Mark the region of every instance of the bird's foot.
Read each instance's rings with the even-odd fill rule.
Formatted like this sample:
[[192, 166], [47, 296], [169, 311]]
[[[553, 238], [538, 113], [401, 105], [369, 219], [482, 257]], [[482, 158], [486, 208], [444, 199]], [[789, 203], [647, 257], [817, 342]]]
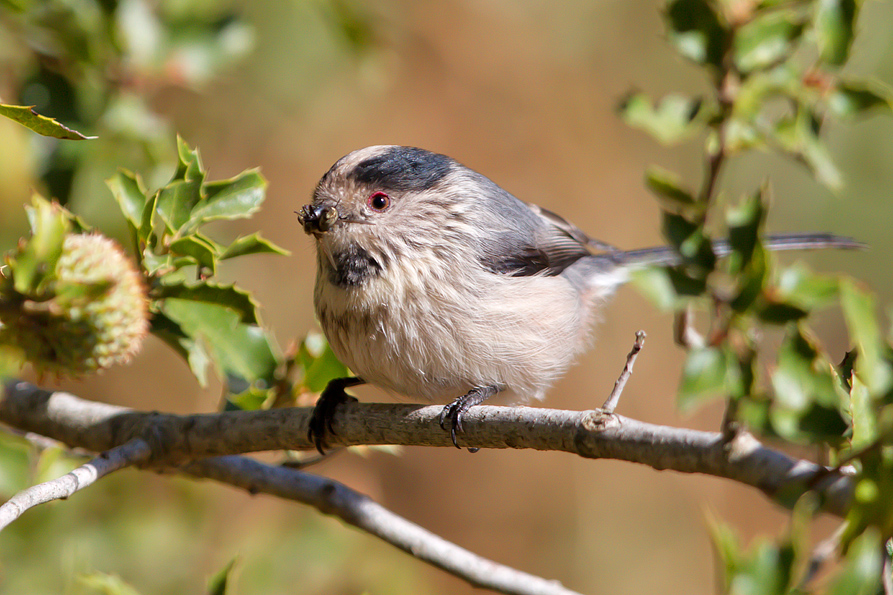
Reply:
[[[457, 448], [461, 448], [458, 444], [457, 437], [457, 433], [463, 433], [464, 429], [462, 424], [465, 413], [472, 407], [480, 404], [497, 393], [498, 389], [494, 386], [476, 387], [444, 407], [440, 416], [440, 427], [447, 431], [447, 424], [449, 421], [449, 431], [452, 442]], [[469, 452], [476, 452], [478, 449], [469, 448]]]
[[314, 443], [320, 454], [325, 454], [326, 443], [325, 439], [327, 434], [336, 434], [332, 425], [333, 417], [339, 404], [358, 400], [344, 392], [346, 388], [361, 384], [365, 381], [355, 377], [333, 379], [329, 382], [317, 401], [308, 424], [308, 439]]

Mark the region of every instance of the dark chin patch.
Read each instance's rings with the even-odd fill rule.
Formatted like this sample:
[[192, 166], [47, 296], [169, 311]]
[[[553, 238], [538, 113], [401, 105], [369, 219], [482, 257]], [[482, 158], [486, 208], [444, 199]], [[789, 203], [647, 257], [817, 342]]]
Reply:
[[348, 175], [361, 183], [394, 190], [409, 191], [428, 190], [449, 173], [454, 161], [447, 156], [412, 147], [393, 147], [380, 154], [360, 162]]
[[382, 273], [382, 265], [362, 247], [355, 245], [351, 245], [346, 250], [335, 255], [335, 268], [330, 270], [329, 278], [332, 283], [339, 286], [358, 286]]

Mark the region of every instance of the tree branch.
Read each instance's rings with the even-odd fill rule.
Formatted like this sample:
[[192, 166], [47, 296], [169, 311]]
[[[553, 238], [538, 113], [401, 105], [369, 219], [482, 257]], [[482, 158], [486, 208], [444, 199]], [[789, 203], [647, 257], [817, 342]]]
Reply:
[[[812, 489], [820, 494], [824, 511], [843, 517], [851, 501], [853, 481], [844, 473], [767, 448], [747, 432], [739, 432], [729, 441], [720, 434], [651, 424], [596, 410], [579, 412], [536, 408], [477, 406], [467, 412], [461, 437], [466, 445], [479, 448], [524, 448], [570, 452], [586, 458], [605, 458], [640, 463], [656, 469], [717, 476], [754, 487], [781, 504], [790, 507], [801, 494]], [[183, 416], [137, 412], [126, 408], [86, 401], [66, 393], [45, 391], [26, 383], [9, 383], [0, 404], [0, 422], [94, 451], [105, 451], [138, 437], [151, 445], [153, 466], [176, 466], [199, 458], [271, 450], [311, 450], [315, 447], [306, 437], [311, 408], [290, 408], [261, 411], [241, 411]], [[449, 435], [438, 426], [442, 407], [400, 404], [348, 403], [338, 407], [333, 424], [337, 434], [328, 438], [332, 446], [387, 444], [451, 447]]]
[[137, 464], [148, 459], [151, 453], [149, 445], [144, 440], [136, 439], [101, 454], [87, 463], [58, 478], [33, 486], [15, 495], [0, 507], [0, 531], [32, 507], [55, 500], [67, 498], [76, 492], [89, 486], [99, 479], [117, 470]]
[[323, 513], [336, 516], [345, 522], [373, 535], [417, 558], [465, 580], [474, 586], [509, 594], [526, 595], [576, 595], [556, 581], [551, 581], [513, 569], [478, 556], [436, 535], [392, 512], [369, 498], [336, 481], [284, 467], [273, 467], [245, 457], [227, 456], [204, 459], [186, 465], [180, 470], [193, 476], [211, 479], [243, 488], [253, 493], [261, 492], [311, 505]]

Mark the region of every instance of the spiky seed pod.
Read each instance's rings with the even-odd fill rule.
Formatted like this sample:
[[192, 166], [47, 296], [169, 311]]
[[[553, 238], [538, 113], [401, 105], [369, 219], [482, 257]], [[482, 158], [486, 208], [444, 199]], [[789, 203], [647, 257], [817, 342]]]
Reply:
[[146, 290], [138, 270], [113, 240], [97, 234], [70, 234], [65, 237], [62, 250], [50, 282], [35, 296], [18, 296], [17, 307], [0, 309], [0, 342], [19, 346], [39, 373], [79, 376], [126, 362], [137, 352], [148, 329], [148, 318]]

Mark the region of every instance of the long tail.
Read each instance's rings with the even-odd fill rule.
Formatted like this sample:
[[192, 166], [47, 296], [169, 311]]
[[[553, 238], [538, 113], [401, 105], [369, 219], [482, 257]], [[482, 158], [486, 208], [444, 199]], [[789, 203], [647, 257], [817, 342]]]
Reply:
[[[636, 268], [651, 265], [672, 265], [680, 263], [680, 256], [671, 247], [657, 247], [627, 251], [612, 251], [583, 258], [565, 271], [563, 275], [593, 298], [606, 297], [610, 295], [621, 285], [629, 280], [630, 272]], [[829, 234], [804, 233], [772, 235], [765, 238], [764, 244], [768, 249], [776, 251], [793, 250], [808, 250], [834, 248], [839, 249], [866, 249], [866, 245], [851, 238]], [[719, 256], [727, 256], [731, 250], [727, 240], [716, 240], [713, 245], [715, 253]]]
[[[866, 245], [852, 238], [830, 234], [803, 233], [801, 234], [785, 234], [771, 235], [765, 238], [763, 246], [773, 251], [811, 250], [834, 248], [839, 249], [867, 249]], [[671, 247], [657, 247], [607, 253], [598, 256], [608, 260], [619, 266], [642, 265], [671, 265], [680, 263], [679, 257]], [[728, 240], [716, 240], [713, 244], [714, 252], [720, 257], [728, 255], [731, 250]]]

